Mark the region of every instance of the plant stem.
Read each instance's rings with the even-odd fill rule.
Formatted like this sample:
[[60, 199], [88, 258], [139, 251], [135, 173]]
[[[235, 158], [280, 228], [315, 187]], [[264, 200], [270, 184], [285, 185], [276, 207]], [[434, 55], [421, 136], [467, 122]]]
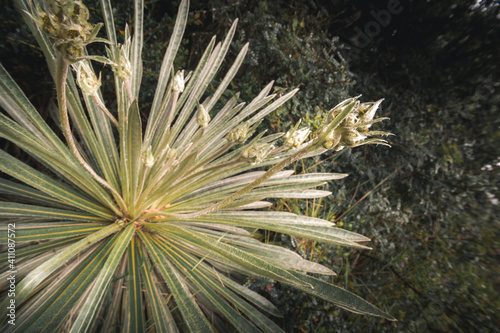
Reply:
[[[119, 205], [122, 209], [127, 208], [123, 200], [117, 191], [108, 183], [98, 175], [84, 159], [79, 152], [72, 134], [68, 115], [66, 95], [66, 82], [69, 63], [65, 60], [61, 54], [58, 53], [56, 67], [56, 84], [57, 94], [60, 116], [61, 126], [69, 147], [71, 151], [78, 161], [91, 176], [99, 183], [110, 190], [113, 194]], [[119, 213], [115, 207], [110, 207], [117, 213]]]
[[118, 122], [115, 118], [106, 107], [102, 101], [101, 100], [97, 93], [94, 93], [92, 96], [93, 100], [104, 113], [116, 127], [119, 128], [119, 126]]

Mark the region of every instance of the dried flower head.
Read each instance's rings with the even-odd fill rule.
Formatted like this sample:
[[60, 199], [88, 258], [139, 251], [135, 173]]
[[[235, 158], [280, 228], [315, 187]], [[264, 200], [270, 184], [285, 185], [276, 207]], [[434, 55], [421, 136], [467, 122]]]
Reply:
[[89, 12], [87, 8], [81, 1], [69, 0], [51, 0], [46, 3], [47, 13], [38, 6], [38, 19], [36, 20], [42, 29], [54, 43], [54, 47], [62, 54], [67, 61], [72, 62], [78, 61], [84, 54], [84, 46], [93, 42], [102, 24], [93, 25], [88, 22]]
[[370, 132], [369, 129], [372, 124], [388, 118], [373, 119], [378, 108], [382, 100], [375, 102], [360, 103], [358, 100], [359, 96], [344, 101], [340, 103], [329, 112], [326, 118], [325, 124], [319, 131], [317, 144], [321, 144], [323, 148], [328, 149], [340, 150], [346, 147], [353, 147], [366, 144], [379, 144], [388, 145], [386, 141], [378, 138], [366, 139], [370, 136], [375, 135], [390, 135], [390, 133], [378, 131]]

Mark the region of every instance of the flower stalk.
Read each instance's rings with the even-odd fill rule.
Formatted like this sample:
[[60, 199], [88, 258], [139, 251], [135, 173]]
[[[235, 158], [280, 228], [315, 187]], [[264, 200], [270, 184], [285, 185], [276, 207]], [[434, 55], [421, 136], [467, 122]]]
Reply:
[[62, 54], [59, 53], [56, 60], [56, 87], [60, 118], [62, 130], [71, 151], [78, 161], [91, 176], [99, 183], [111, 191], [117, 203], [121, 209], [126, 209], [126, 205], [120, 194], [106, 181], [97, 174], [81, 155], [76, 145], [71, 129], [67, 107], [66, 90], [66, 80], [69, 67], [69, 63]]
[[81, 90], [84, 95], [90, 95], [93, 100], [96, 104], [117, 128], [119, 127], [119, 124], [115, 117], [109, 111], [102, 101], [98, 93], [98, 91], [101, 85], [101, 76], [99, 73], [99, 78], [97, 78], [94, 72], [86, 61], [79, 61], [73, 65], [76, 69], [77, 83]]
[[[259, 186], [287, 166], [301, 159], [310, 153], [322, 148], [340, 150], [346, 146], [351, 147], [367, 144], [377, 144], [388, 145], [386, 141], [381, 139], [372, 139], [364, 140], [371, 135], [389, 135], [390, 133], [377, 131], [369, 132], [368, 130], [374, 122], [373, 118], [381, 100], [374, 103], [360, 103], [357, 96], [340, 103], [330, 111], [326, 118], [325, 124], [319, 130], [316, 138], [302, 145], [300, 150], [276, 164], [263, 175], [225, 199], [207, 208], [194, 213], [183, 214], [163, 212], [166, 216], [177, 219], [186, 220], [192, 219], [220, 210], [253, 189]], [[249, 144], [241, 153], [241, 157], [256, 165], [261, 162], [269, 155], [274, 147], [269, 144], [256, 141]], [[309, 135], [310, 131], [305, 128], [298, 130], [300, 122], [284, 135], [286, 147], [299, 147]], [[246, 136], [248, 126], [243, 123], [234, 129], [228, 134], [228, 138], [235, 142]], [[379, 118], [376, 122], [387, 118]]]

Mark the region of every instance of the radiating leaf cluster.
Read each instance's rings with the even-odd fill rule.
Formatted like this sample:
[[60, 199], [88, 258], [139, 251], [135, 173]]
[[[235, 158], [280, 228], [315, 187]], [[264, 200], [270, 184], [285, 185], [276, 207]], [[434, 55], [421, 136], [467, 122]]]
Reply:
[[[0, 114], [0, 136], [14, 143], [44, 166], [43, 172], [0, 150], [0, 170], [10, 178], [0, 180], [0, 193], [11, 200], [0, 201], [1, 276], [3, 330], [20, 332], [147, 331], [154, 332], [211, 331], [274, 332], [281, 331], [269, 316], [280, 316], [277, 310], [268, 300], [243, 286], [246, 277], [257, 275], [288, 284], [353, 312], [393, 318], [359, 297], [309, 273], [333, 275], [332, 271], [279, 246], [260, 242], [254, 235], [259, 230], [268, 230], [327, 243], [364, 249], [367, 237], [338, 228], [328, 221], [294, 214], [260, 210], [271, 205], [265, 198], [319, 198], [328, 196], [330, 192], [316, 188], [332, 180], [343, 178], [345, 174], [318, 173], [298, 175], [281, 170], [294, 161], [324, 153], [323, 142], [351, 113], [364, 105], [352, 98], [333, 110], [322, 131], [307, 141], [308, 131], [303, 130], [291, 148], [281, 145], [283, 134], [254, 133], [261, 120], [292, 97], [297, 90], [278, 96], [271, 94], [272, 82], [248, 104], [240, 103], [237, 95], [222, 104], [221, 97], [239, 68], [249, 47], [244, 46], [211, 96], [205, 92], [219, 72], [235, 32], [236, 20], [222, 43], [212, 39], [194, 71], [185, 74], [172, 66], [187, 22], [188, 1], [182, 1], [169, 45], [162, 63], [154, 98], [145, 123], [140, 104], [143, 1], [136, 0], [133, 36], [126, 27], [125, 40], [119, 44], [114, 28], [111, 2], [102, 0], [108, 57], [82, 55], [70, 60], [77, 63], [78, 75], [92, 68], [92, 61], [101, 61], [113, 68], [115, 101], [116, 109], [108, 109], [98, 86], [80, 91], [84, 77], [75, 80], [64, 54], [56, 48], [58, 35], [47, 34], [40, 18], [67, 2], [54, 2], [35, 8], [30, 1], [18, 0], [17, 4], [43, 51], [56, 82], [60, 117], [55, 119], [64, 134], [64, 139], [50, 128], [0, 64], [0, 105], [6, 112]], [[16, 311], [15, 326], [6, 323], [9, 266], [7, 244], [10, 238], [16, 241], [15, 266], [17, 283], [15, 293]], [[6, 233], [14, 223], [15, 239]], [[380, 138], [372, 143], [385, 143]]]

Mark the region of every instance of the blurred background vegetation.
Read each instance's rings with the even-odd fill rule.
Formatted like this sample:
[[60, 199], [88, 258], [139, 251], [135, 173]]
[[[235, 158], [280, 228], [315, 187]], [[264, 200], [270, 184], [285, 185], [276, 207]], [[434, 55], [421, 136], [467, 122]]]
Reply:
[[[222, 37], [235, 18], [239, 18], [239, 26], [232, 52], [234, 57], [243, 44], [250, 41], [250, 53], [227, 94], [241, 93], [241, 100], [248, 101], [269, 81], [275, 80], [275, 92], [280, 93], [300, 86], [298, 96], [267, 118], [261, 126], [275, 132], [283, 131], [300, 118], [311, 127], [319, 125], [323, 113], [345, 98], [362, 94], [361, 101], [385, 99], [378, 114], [392, 119], [383, 126], [396, 135], [389, 138], [392, 148], [367, 146], [323, 156], [307, 164], [300, 163], [294, 166], [298, 173], [307, 170], [350, 173], [350, 177], [325, 186], [334, 194], [320, 201], [276, 200], [274, 208], [319, 217], [336, 222], [338, 226], [359, 232], [371, 238], [372, 252], [321, 245], [278, 234], [264, 234], [265, 240], [286, 245], [304, 256], [328, 266], [338, 273], [334, 282], [356, 293], [395, 316], [397, 323], [352, 314], [292, 289], [266, 280], [249, 279], [248, 284], [278, 305], [285, 317], [276, 320], [289, 332], [497, 332], [500, 325], [500, 244], [499, 240], [500, 100], [500, 7], [498, 2], [473, 0], [444, 1], [378, 0], [372, 1], [322, 0], [240, 0], [192, 0], [186, 37], [175, 68], [193, 69], [212, 35]], [[55, 90], [39, 49], [8, 1], [3, 1], [0, 12], [0, 60], [46, 118], [50, 117], [50, 103], [55, 97]], [[146, 1], [143, 93], [142, 114], [147, 115], [162, 57], [168, 43], [179, 1]], [[130, 1], [116, 1], [115, 14], [117, 27], [132, 21], [133, 6]], [[94, 0], [86, 2], [95, 18], [99, 17], [99, 3]], [[1, 145], [18, 157], [23, 153], [2, 141]], [[109, 69], [102, 68], [104, 82]]]

